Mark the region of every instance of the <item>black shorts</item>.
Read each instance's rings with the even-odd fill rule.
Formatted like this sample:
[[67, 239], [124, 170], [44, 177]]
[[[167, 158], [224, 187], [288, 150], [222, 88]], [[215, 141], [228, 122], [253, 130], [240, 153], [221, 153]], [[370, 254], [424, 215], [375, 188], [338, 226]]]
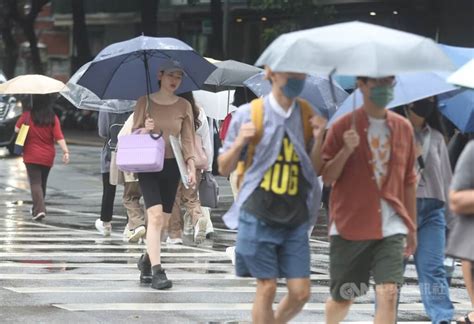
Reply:
[[142, 173], [138, 173], [138, 177], [146, 208], [149, 208], [158, 205], [162, 205], [164, 213], [171, 213], [177, 191], [177, 189], [180, 179], [180, 175], [177, 163], [175, 159], [165, 159], [163, 170], [159, 172]]

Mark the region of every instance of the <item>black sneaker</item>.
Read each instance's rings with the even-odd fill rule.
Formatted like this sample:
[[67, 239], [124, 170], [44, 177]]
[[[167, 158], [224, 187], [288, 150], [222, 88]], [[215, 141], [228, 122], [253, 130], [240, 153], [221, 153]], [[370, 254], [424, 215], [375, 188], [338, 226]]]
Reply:
[[153, 274], [151, 287], [158, 290], [171, 288], [172, 286], [172, 282], [168, 279], [164, 270], [165, 269], [160, 269], [162, 270], [158, 270], [154, 275]]
[[151, 263], [147, 254], [142, 254], [139, 260], [138, 261], [137, 266], [140, 271], [140, 282], [148, 284], [152, 282], [152, 278]]

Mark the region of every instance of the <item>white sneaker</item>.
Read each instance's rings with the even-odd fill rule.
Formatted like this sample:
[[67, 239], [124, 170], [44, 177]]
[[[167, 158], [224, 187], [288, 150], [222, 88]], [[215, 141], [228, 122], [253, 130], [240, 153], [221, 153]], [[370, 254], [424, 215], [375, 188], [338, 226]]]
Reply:
[[128, 224], [126, 224], [126, 225], [123, 232], [123, 242], [129, 242], [129, 237], [131, 236], [131, 232], [133, 232], [129, 230]]
[[194, 242], [197, 244], [201, 244], [206, 238], [206, 230], [208, 221], [205, 217], [201, 217], [195, 226], [194, 231]]
[[98, 218], [95, 222], [95, 227], [98, 231], [98, 232], [104, 236], [110, 236], [111, 234], [112, 228], [111, 224], [107, 225], [104, 226], [104, 222], [103, 222], [99, 219]]
[[166, 242], [167, 244], [176, 245], [181, 245], [183, 244], [183, 240], [180, 238], [173, 238], [167, 237]]
[[227, 256], [228, 256], [232, 263], [232, 265], [235, 265], [235, 246], [230, 246], [232, 247], [227, 247], [225, 252]]
[[31, 218], [34, 219], [32, 220], [38, 221], [42, 220], [46, 215], [45, 212], [41, 212]]
[[133, 243], [137, 243], [142, 238], [146, 235], [146, 227], [143, 225], [141, 225], [139, 226], [133, 230], [129, 231], [130, 235], [128, 238], [128, 242]]

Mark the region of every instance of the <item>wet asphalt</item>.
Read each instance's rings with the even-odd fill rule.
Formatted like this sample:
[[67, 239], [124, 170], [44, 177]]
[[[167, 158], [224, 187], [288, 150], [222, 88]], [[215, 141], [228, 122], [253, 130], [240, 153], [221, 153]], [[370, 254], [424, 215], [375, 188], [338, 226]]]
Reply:
[[[100, 147], [71, 146], [71, 165], [63, 165], [58, 159], [50, 174], [47, 193], [47, 217], [41, 222], [32, 221], [29, 213], [31, 201], [26, 173], [21, 157], [8, 157], [6, 150], [0, 149], [0, 285], [0, 322], [47, 323], [121, 323], [129, 322], [148, 323], [208, 323], [247, 322], [251, 320], [250, 310], [254, 294], [255, 280], [234, 277], [232, 262], [224, 250], [235, 243], [235, 232], [225, 228], [220, 218], [232, 201], [230, 189], [226, 179], [219, 178], [221, 202], [219, 207], [211, 212], [215, 233], [200, 246], [194, 244], [191, 237], [185, 237], [185, 245], [163, 245], [162, 263], [174, 285], [169, 291], [157, 291], [139, 283], [136, 262], [145, 245], [123, 242], [122, 232], [126, 222], [125, 211], [121, 204], [122, 188], [118, 187], [114, 212], [113, 233], [110, 238], [104, 238], [94, 229], [94, 222], [99, 216], [102, 187], [99, 163]], [[323, 212], [311, 240], [313, 293], [304, 311], [295, 318], [295, 322], [324, 322], [324, 302], [328, 296], [328, 245], [326, 237], [325, 216]], [[403, 289], [399, 316], [400, 320], [409, 322], [426, 321], [418, 290], [415, 268], [410, 264], [406, 273], [407, 283]], [[370, 322], [373, 314], [373, 291], [358, 301], [346, 320]], [[458, 265], [450, 294], [460, 315], [470, 308]], [[279, 285], [277, 300], [282, 298], [285, 290], [283, 280]]]

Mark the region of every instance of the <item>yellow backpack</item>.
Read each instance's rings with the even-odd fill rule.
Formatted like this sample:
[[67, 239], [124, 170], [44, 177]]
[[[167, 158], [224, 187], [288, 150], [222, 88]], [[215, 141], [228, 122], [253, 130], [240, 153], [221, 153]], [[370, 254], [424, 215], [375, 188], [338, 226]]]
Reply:
[[[250, 141], [247, 150], [245, 160], [239, 160], [236, 167], [237, 183], [237, 187], [239, 190], [243, 182], [244, 175], [247, 169], [249, 168], [253, 161], [253, 157], [255, 153], [255, 149], [263, 136], [264, 102], [263, 98], [259, 98], [251, 101], [251, 120], [256, 128], [256, 134]], [[312, 128], [310, 124], [310, 119], [314, 114], [310, 104], [306, 100], [298, 98], [297, 101], [301, 109], [301, 118], [303, 126], [305, 145], [308, 144], [312, 137]]]

